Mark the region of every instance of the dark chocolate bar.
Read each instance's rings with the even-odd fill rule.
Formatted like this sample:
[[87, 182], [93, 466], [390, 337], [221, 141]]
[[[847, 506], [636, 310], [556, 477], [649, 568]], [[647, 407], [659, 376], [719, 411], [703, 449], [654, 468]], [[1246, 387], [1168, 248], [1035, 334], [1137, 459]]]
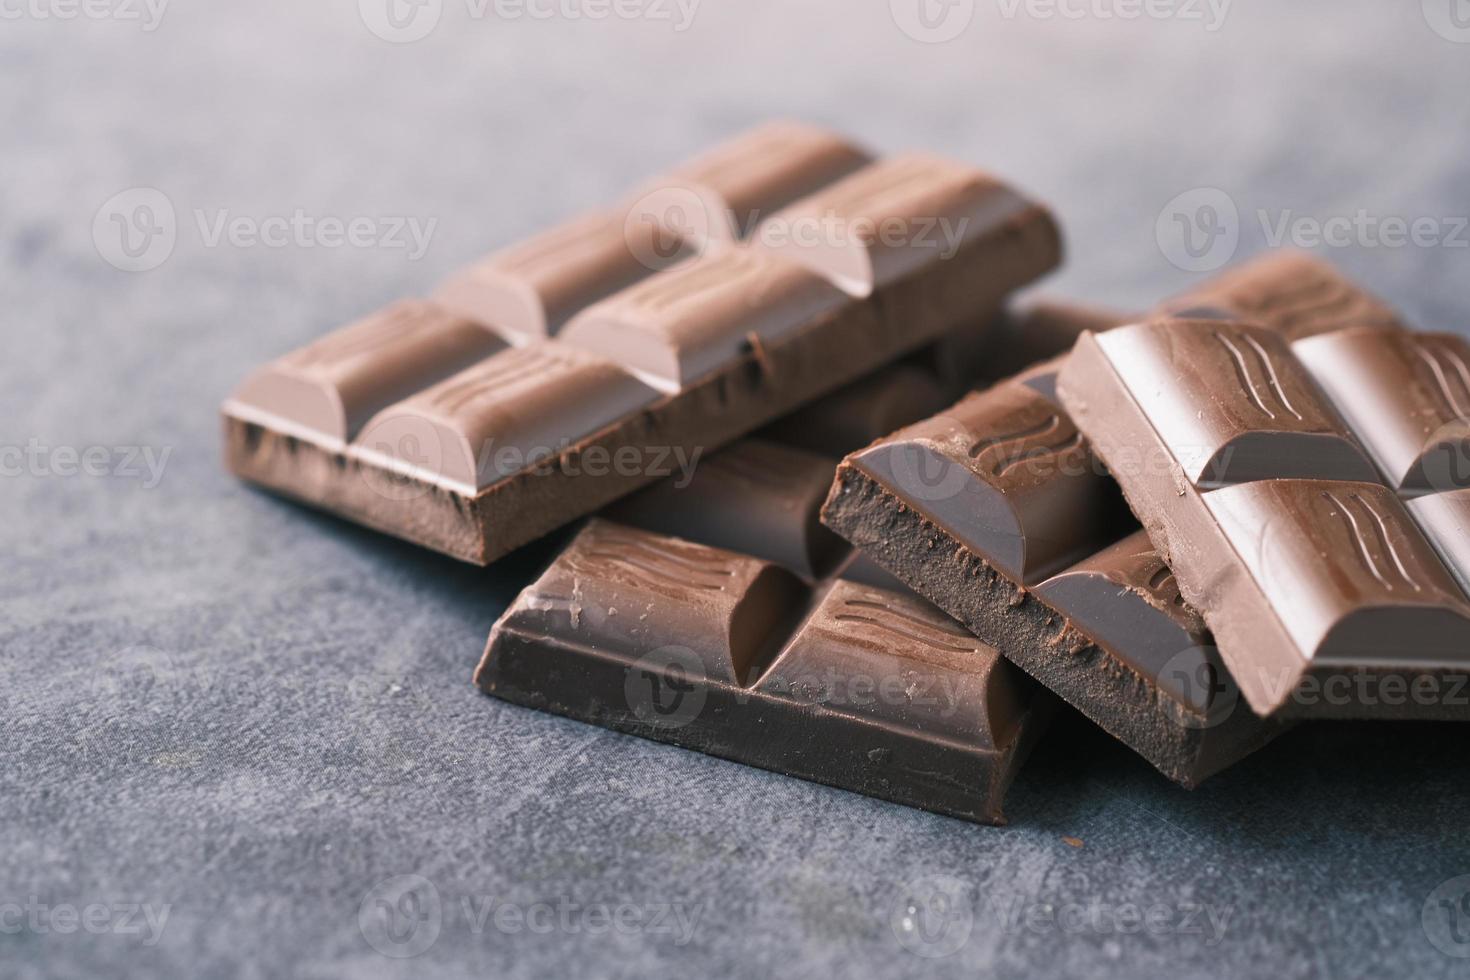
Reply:
[[476, 678], [481, 689], [503, 699], [778, 772], [977, 822], [1001, 824], [1003, 794], [1055, 702], [989, 647], [916, 598], [840, 579], [809, 585], [781, 567], [751, 557], [594, 519], [494, 626]]
[[1256, 712], [1282, 716], [1470, 719], [1470, 601], [1464, 593], [1464, 524], [1460, 517], [1470, 395], [1470, 345], [1457, 336], [1413, 334], [1371, 302], [1349, 296], [1336, 319], [1316, 314], [1288, 323], [1268, 314], [1262, 322], [1177, 316], [1082, 338], [1060, 377], [1060, 396], [1118, 482], [1177, 577], [1182, 594], [1208, 621], [1225, 662]]
[[1265, 743], [1284, 727], [1235, 708], [1237, 695], [1201, 619], [1180, 600], [1168, 569], [1140, 534], [1115, 485], [1052, 395], [1058, 360], [963, 399], [951, 408], [852, 455], [842, 463], [823, 512], [823, 521], [914, 590], [952, 616], [1175, 781], [1192, 787]]
[[[775, 208], [746, 243], [710, 226], [670, 229], [647, 191], [618, 215], [589, 221], [491, 259], [463, 284], [350, 327], [255, 372], [223, 406], [227, 465], [245, 479], [468, 561], [485, 563], [672, 471], [671, 460], [688, 461], [961, 328], [991, 321], [1009, 293], [1052, 268], [1059, 259], [1059, 233], [1047, 212], [976, 170], [922, 155], [900, 157], [858, 168], [862, 154], [797, 126], [773, 137], [757, 133], [680, 177], [706, 201], [721, 201], [730, 226]], [[952, 231], [952, 252], [923, 237], [936, 221]], [[911, 241], [866, 232], [897, 225], [915, 228]], [[809, 226], [827, 230], [814, 242], [789, 231]], [[836, 177], [815, 193], [782, 207], [789, 197]], [[653, 258], [642, 254], [645, 230], [656, 242]], [[754, 157], [762, 162], [755, 170], [736, 163]]]

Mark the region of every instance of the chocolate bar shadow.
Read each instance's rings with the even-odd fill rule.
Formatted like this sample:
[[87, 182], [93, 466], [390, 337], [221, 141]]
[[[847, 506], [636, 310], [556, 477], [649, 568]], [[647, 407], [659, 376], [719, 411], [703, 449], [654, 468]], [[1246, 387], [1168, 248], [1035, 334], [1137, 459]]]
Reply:
[[[386, 536], [335, 514], [317, 509], [288, 495], [266, 490], [259, 496], [290, 511], [293, 517], [311, 525], [310, 532], [342, 543], [374, 565], [434, 583], [434, 603], [452, 606], [480, 633], [485, 633], [520, 591], [550, 563], [581, 526], [581, 521], [553, 532], [510, 553], [491, 567], [474, 566], [397, 538]], [[471, 669], [479, 651], [471, 644], [466, 670]]]

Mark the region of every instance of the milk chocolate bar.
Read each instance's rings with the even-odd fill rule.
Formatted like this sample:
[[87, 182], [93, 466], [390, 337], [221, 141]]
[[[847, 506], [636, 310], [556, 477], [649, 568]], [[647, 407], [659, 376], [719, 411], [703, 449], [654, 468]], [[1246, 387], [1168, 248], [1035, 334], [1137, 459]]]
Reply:
[[977, 822], [1001, 824], [1004, 792], [1055, 702], [991, 649], [918, 599], [840, 579], [810, 585], [777, 565], [751, 557], [594, 519], [494, 626], [476, 678], [483, 691], [510, 701], [809, 780]]
[[[1052, 268], [1059, 261], [1059, 234], [1048, 213], [977, 170], [915, 154], [867, 165], [782, 209], [783, 197], [857, 161], [829, 150], [772, 154], [762, 177], [747, 184], [722, 183], [720, 166], [705, 177], [743, 213], [759, 211], [764, 188], [774, 211], [747, 242], [734, 241], [655, 270], [626, 285], [634, 271], [603, 231], [569, 234], [512, 262], [497, 260], [496, 296], [515, 294], [518, 300], [415, 302], [348, 328], [259, 370], [223, 405], [227, 465], [245, 479], [458, 558], [483, 564], [674, 470], [670, 460], [690, 460], [967, 325], [991, 321], [1009, 293]], [[920, 229], [910, 241], [865, 234], [870, 227]], [[815, 244], [770, 227], [826, 229]], [[935, 222], [951, 233], [938, 241], [922, 237]], [[619, 287], [611, 296], [581, 308], [591, 297]]]
[[1115, 477], [1176, 576], [1184, 598], [1201, 612], [1217, 640], [1221, 655], [1251, 706], [1263, 716], [1470, 718], [1470, 617], [1460, 496], [1467, 484], [1465, 408], [1470, 408], [1470, 346], [1458, 336], [1415, 334], [1362, 300], [1340, 303], [1343, 318], [1316, 316], [1287, 323], [1270, 314], [1258, 321], [1174, 316], [1082, 338], [1060, 377], [1060, 397]]
[[511, 343], [524, 344], [555, 335], [578, 311], [690, 256], [732, 245], [748, 234], [760, 218], [872, 163], [871, 155], [837, 135], [806, 124], [781, 121], [760, 126], [651, 181], [619, 206], [577, 217], [558, 227], [497, 252], [449, 277], [432, 295], [436, 303], [490, 329]]
[[1303, 251], [1274, 251], [1243, 263], [1161, 305], [1154, 313], [1165, 316], [1249, 320], [1293, 340], [1356, 326], [1403, 330], [1404, 325], [1388, 305], [1342, 274], [1330, 264]]
[[1060, 359], [1024, 372], [848, 457], [840, 466], [822, 515], [823, 521], [881, 565], [1174, 780], [1191, 787], [1249, 754], [1284, 728], [1236, 707], [1238, 696], [1201, 618], [1182, 601], [1168, 569], [1139, 530], [1112, 481], [1053, 395]]

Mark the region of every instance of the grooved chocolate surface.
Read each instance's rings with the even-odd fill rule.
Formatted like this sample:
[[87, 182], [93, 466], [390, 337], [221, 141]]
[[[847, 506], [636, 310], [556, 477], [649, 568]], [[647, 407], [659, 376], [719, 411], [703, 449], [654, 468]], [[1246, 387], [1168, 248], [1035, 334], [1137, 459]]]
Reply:
[[494, 626], [476, 679], [483, 690], [498, 697], [768, 769], [978, 822], [1000, 823], [1003, 792], [1049, 711], [1050, 697], [984, 644], [917, 598], [839, 579], [808, 586], [783, 568], [749, 557], [599, 520], [593, 520]]
[[1461, 336], [1445, 334], [1427, 334], [1380, 328], [1358, 328], [1309, 338], [1295, 343], [1291, 349], [1317, 380], [1371, 454], [1389, 486], [1406, 495], [1443, 492], [1470, 486], [1470, 345]]
[[[354, 362], [349, 388], [360, 393], [346, 422], [299, 410], [288, 427], [276, 420], [291, 414], [277, 365], [250, 377], [223, 406], [227, 463], [240, 477], [457, 557], [482, 564], [665, 475], [655, 461], [708, 451], [968, 325], [992, 323], [1007, 294], [1049, 270], [1059, 260], [1059, 235], [1047, 212], [978, 170], [934, 157], [908, 155], [865, 165], [823, 133], [807, 139], [798, 128], [746, 137], [701, 166], [710, 185], [751, 211], [817, 183], [821, 189], [766, 219], [761, 229], [819, 218], [819, 243], [853, 246], [875, 273], [856, 291], [844, 271], [776, 233], [725, 246], [667, 268], [654, 262], [635, 284], [610, 239], [613, 219], [598, 219], [492, 258], [494, 270], [514, 272], [510, 293], [535, 300], [544, 329], [521, 328], [490, 307], [438, 297], [449, 323], [380, 357]], [[886, 234], [872, 239], [872, 222], [912, 229], [901, 246]], [[759, 171], [738, 175], [733, 161], [763, 156]], [[352, 420], [375, 410], [356, 438], [343, 440]], [[478, 363], [464, 350], [466, 336], [487, 349]], [[622, 291], [587, 306], [613, 280]], [[518, 345], [494, 353], [496, 332]], [[434, 357], [419, 349], [420, 342], [448, 348]], [[549, 323], [573, 320], [551, 341]], [[635, 250], [648, 223], [623, 244]]]
[[[1200, 610], [1217, 638], [1225, 662], [1257, 713], [1322, 717], [1467, 717], [1470, 708], [1457, 693], [1470, 673], [1470, 602], [1460, 584], [1465, 579], [1452, 504], [1409, 509], [1396, 493], [1432, 492], [1431, 471], [1452, 491], [1465, 425], [1455, 407], [1465, 392], [1457, 363], [1464, 359], [1460, 341], [1431, 335], [1414, 335], [1395, 326], [1354, 326], [1357, 315], [1334, 320], [1335, 331], [1319, 318], [1312, 321], [1321, 330], [1292, 344], [1281, 334], [1236, 321], [1163, 319], [1101, 335], [1083, 337], [1061, 375], [1059, 394], [1125, 491], [1130, 503], [1175, 573], [1184, 597]], [[1191, 441], [1231, 397], [1234, 442], [1261, 450], [1225, 479], [1200, 479]], [[1261, 347], [1255, 360], [1196, 357], [1175, 361], [1157, 355], [1198, 345], [1202, 333], [1253, 338]], [[1292, 430], [1323, 434], [1334, 453], [1330, 456], [1300, 442]], [[1368, 447], [1362, 457], [1378, 464], [1354, 473], [1345, 445]], [[1167, 458], [1166, 466], [1140, 466], [1155, 451]], [[1195, 437], [1208, 454], [1222, 441]], [[1302, 271], [1304, 290], [1321, 279]]]
[[1242, 758], [1282, 730], [1245, 710], [1198, 614], [1181, 602], [1169, 570], [1141, 535], [1109, 478], [1061, 406], [1048, 399], [1058, 362], [1029, 370], [850, 456], [839, 468], [822, 519], [871, 559], [964, 624], [1171, 778], [1190, 787]]
[[1292, 340], [1354, 327], [1405, 329], [1394, 310], [1337, 270], [1331, 263], [1301, 251], [1274, 250], [1234, 267], [1160, 306], [1161, 313], [1188, 318], [1201, 313], [1223, 319], [1248, 321], [1266, 327]]
[[[1244, 323], [1211, 320], [1166, 319], [1107, 332], [1090, 340], [1102, 350], [1167, 450], [1170, 459], [1195, 486], [1208, 487], [1265, 478], [1306, 477], [1358, 480], [1375, 478], [1373, 466], [1279, 334]], [[1163, 470], [1165, 460], [1119, 458], [1117, 464], [1142, 471]]]

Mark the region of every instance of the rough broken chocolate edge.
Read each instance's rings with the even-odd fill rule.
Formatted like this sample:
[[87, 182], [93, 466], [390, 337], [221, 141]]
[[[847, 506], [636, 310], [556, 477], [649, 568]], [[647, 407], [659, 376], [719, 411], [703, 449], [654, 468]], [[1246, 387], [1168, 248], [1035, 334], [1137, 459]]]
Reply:
[[1077, 631], [1061, 614], [1002, 575], [934, 523], [913, 510], [851, 463], [842, 463], [822, 515], [822, 521], [910, 587], [965, 625], [977, 636], [1148, 761], [1169, 778], [1189, 789], [1250, 754], [1290, 727], [1290, 722], [1260, 720], [1242, 700], [1225, 721], [1210, 728], [1197, 727], [1199, 717], [1179, 702], [1163, 694], [1143, 676]]

